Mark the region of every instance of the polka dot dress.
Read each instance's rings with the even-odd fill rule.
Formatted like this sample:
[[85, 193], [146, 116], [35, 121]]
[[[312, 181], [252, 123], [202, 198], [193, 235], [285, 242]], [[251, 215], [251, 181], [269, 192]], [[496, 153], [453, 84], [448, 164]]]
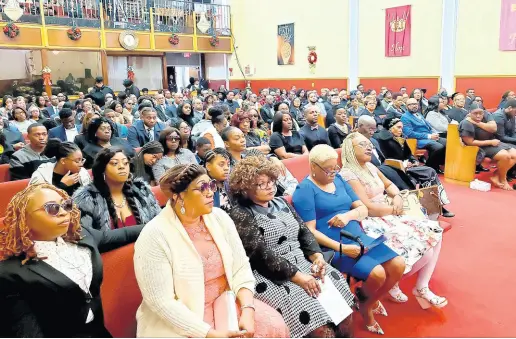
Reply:
[[[289, 281], [279, 285], [271, 281], [254, 270], [256, 281], [256, 298], [266, 303], [277, 310], [283, 317], [290, 330], [291, 336], [295, 338], [303, 337], [319, 327], [331, 322], [330, 318], [317, 300], [311, 297], [299, 286]], [[298, 238], [299, 230], [299, 224], [289, 209], [286, 205], [281, 211], [271, 214], [255, 213], [254, 218], [260, 227], [260, 231], [264, 236], [267, 247], [293, 264], [303, 273], [310, 273], [311, 264], [305, 257], [301, 249]], [[349, 305], [353, 306], [353, 297], [343, 276], [336, 270], [327, 264], [326, 269], [327, 274]]]

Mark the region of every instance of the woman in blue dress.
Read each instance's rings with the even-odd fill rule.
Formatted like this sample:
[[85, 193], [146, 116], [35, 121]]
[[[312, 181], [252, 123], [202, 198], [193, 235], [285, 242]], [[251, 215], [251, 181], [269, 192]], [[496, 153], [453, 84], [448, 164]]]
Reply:
[[384, 334], [374, 317], [374, 313], [387, 316], [387, 312], [378, 299], [392, 288], [402, 277], [405, 267], [404, 260], [384, 244], [380, 244], [369, 250], [358, 260], [354, 259], [360, 254], [360, 247], [352, 241], [343, 238], [342, 252], [339, 256], [340, 245], [339, 240], [340, 231], [343, 229], [359, 237], [367, 249], [374, 239], [367, 236], [361, 228], [359, 222], [368, 216], [367, 206], [363, 205], [350, 186], [339, 174], [338, 155], [336, 151], [328, 145], [317, 145], [311, 150], [309, 158], [310, 164], [310, 176], [304, 179], [298, 186], [293, 196], [293, 204], [297, 212], [313, 233], [321, 246], [328, 248], [337, 252], [332, 264], [342, 272], [350, 274], [354, 277], [364, 281], [363, 287], [356, 290], [360, 303], [360, 312], [366, 323], [366, 328], [373, 333]]

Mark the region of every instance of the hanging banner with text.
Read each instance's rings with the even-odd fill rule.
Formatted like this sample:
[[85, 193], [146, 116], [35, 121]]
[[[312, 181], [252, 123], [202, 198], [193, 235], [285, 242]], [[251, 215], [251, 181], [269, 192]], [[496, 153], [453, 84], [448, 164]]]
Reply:
[[516, 51], [516, 0], [502, 0], [501, 12], [500, 21], [500, 26], [499, 49], [502, 51]]
[[411, 5], [403, 6], [386, 9], [385, 28], [385, 57], [394, 57], [409, 56], [411, 49]]

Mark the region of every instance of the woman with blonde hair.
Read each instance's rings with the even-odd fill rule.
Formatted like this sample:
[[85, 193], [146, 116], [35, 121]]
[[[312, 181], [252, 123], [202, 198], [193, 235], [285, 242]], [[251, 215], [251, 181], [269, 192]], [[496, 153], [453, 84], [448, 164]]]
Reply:
[[[188, 337], [207, 338], [220, 337], [224, 338], [245, 337], [288, 337], [288, 331], [280, 314], [270, 307], [254, 298], [255, 281], [243, 246], [233, 222], [225, 212], [213, 207], [216, 184], [206, 173], [205, 169], [197, 164], [182, 164], [169, 169], [160, 181], [160, 188], [170, 200], [161, 213], [148, 223], [135, 246], [134, 263], [136, 276], [143, 299], [136, 316], [138, 337]], [[235, 306], [235, 295], [238, 302], [235, 312], [240, 316], [236, 328], [228, 328], [229, 310]]]
[[49, 184], [29, 185], [14, 196], [7, 208], [6, 216], [0, 236], [0, 312], [2, 316], [1, 337], [62, 337], [66, 338], [81, 337], [111, 337], [104, 325], [100, 289], [102, 282], [102, 262], [101, 253], [109, 251], [135, 241], [143, 226], [119, 229], [108, 232], [81, 227], [80, 220], [80, 211], [66, 192]]
[[321, 246], [336, 251], [336, 258], [332, 261], [332, 265], [347, 274], [364, 281], [363, 286], [356, 291], [360, 302], [360, 312], [365, 321], [367, 329], [373, 333], [383, 334], [383, 330], [374, 318], [374, 314], [388, 315], [384, 307], [378, 300], [381, 296], [389, 291], [400, 279], [405, 268], [403, 259], [383, 243], [371, 248], [360, 257], [360, 248], [354, 241], [345, 239], [340, 243], [342, 229], [360, 238], [366, 248], [373, 243], [374, 239], [366, 235], [360, 226], [359, 222], [367, 217], [368, 209], [360, 200], [353, 191], [351, 187], [339, 174], [340, 169], [337, 163], [338, 154], [331, 146], [322, 144], [314, 147], [310, 152], [309, 158], [310, 166], [310, 175], [299, 184], [293, 196], [293, 204], [297, 212], [306, 225], [314, 234], [317, 241]]
[[[418, 272], [418, 277], [413, 293], [420, 304], [425, 309], [431, 306], [439, 308], [446, 306], [448, 302], [446, 298], [435, 295], [428, 286], [437, 263], [441, 247], [443, 230], [436, 221], [403, 215], [403, 207], [404, 201], [398, 188], [388, 179], [370, 162], [373, 148], [371, 142], [359, 132], [353, 132], [345, 139], [342, 146], [342, 169], [340, 173], [363, 203], [368, 209], [368, 218], [362, 221], [362, 228], [368, 236], [375, 238], [383, 235], [387, 237], [386, 245], [404, 258], [405, 264], [405, 276]], [[397, 283], [389, 292], [390, 298], [394, 301], [400, 303], [406, 302], [408, 298], [399, 288]], [[392, 199], [391, 203], [387, 203], [387, 197]], [[383, 196], [385, 191], [388, 197]]]

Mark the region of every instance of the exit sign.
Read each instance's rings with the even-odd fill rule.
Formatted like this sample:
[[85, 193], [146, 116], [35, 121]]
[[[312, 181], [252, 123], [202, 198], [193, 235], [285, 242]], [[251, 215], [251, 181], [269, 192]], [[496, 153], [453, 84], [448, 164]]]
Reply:
[[190, 58], [191, 57], [191, 53], [184, 53], [184, 57], [186, 58]]

